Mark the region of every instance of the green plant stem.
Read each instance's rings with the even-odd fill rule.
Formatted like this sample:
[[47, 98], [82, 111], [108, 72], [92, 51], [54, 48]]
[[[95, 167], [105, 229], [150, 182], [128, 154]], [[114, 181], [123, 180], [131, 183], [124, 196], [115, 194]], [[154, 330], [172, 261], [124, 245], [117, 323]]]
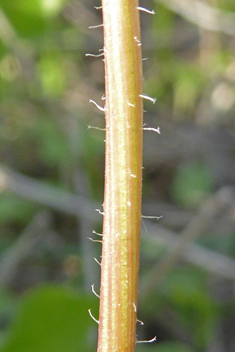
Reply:
[[105, 105], [106, 129], [105, 178], [104, 217], [101, 274], [101, 281], [98, 352], [134, 352], [136, 340], [137, 299], [139, 260], [140, 223], [141, 215], [142, 161], [142, 130], [143, 110], [141, 94], [142, 94], [142, 67], [138, 2], [134, 0], [103, 0], [102, 5], [104, 29], [105, 87], [106, 96]]

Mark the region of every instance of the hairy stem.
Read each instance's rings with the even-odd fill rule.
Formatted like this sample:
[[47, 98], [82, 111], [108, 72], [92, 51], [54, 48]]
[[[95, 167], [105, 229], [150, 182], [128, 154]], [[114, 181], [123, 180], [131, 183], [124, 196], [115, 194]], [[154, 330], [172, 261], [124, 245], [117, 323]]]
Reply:
[[142, 170], [142, 97], [142, 70], [138, 0], [103, 0], [102, 4], [104, 28], [105, 88], [106, 97], [105, 104], [106, 130], [105, 179], [104, 214], [103, 237], [101, 272], [101, 282], [98, 351], [103, 352], [133, 352], [135, 348], [136, 335], [137, 293], [138, 285], [139, 251], [141, 206]]

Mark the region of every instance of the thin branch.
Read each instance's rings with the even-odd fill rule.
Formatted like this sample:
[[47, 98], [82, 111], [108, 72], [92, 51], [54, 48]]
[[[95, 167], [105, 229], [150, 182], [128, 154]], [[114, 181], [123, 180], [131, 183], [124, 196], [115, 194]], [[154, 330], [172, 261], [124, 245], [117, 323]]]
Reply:
[[0, 168], [0, 189], [10, 192], [25, 199], [44, 205], [65, 213], [85, 218], [94, 222], [100, 222], [100, 218], [95, 209], [101, 206], [95, 202], [90, 201], [85, 197], [72, 194], [63, 190], [47, 184], [44, 182], [36, 180], [27, 176], [25, 176], [6, 167], [2, 166]]
[[168, 253], [161, 262], [156, 264], [146, 276], [142, 282], [140, 290], [142, 295], [140, 299], [146, 299], [146, 296], [152, 289], [157, 287], [162, 281], [166, 275], [174, 266], [178, 261], [191, 243], [202, 233], [204, 232], [211, 223], [217, 214], [223, 210], [231, 200], [227, 198], [226, 191], [222, 189], [213, 196], [212, 196], [203, 203], [201, 208], [199, 212], [190, 222], [186, 227], [174, 247], [170, 249]]
[[0, 287], [2, 288], [6, 286], [10, 282], [15, 270], [20, 262], [38, 245], [47, 234], [47, 230], [50, 224], [50, 218], [49, 213], [42, 211], [36, 215], [31, 222], [25, 229], [15, 242], [5, 251], [1, 259], [0, 264]]
[[235, 14], [231, 12], [225, 11], [218, 8], [212, 7], [207, 5], [207, 4], [197, 0], [155, 0], [159, 2], [170, 10], [178, 14], [187, 20], [196, 25], [207, 30], [225, 33], [225, 34], [235, 36]]
[[[181, 252], [181, 259], [189, 263], [201, 268], [211, 274], [213, 274], [225, 279], [234, 280], [235, 282], [235, 260], [226, 256], [226, 255], [207, 249], [200, 245], [193, 243], [187, 247], [186, 251]], [[179, 239], [179, 235], [176, 233], [162, 226], [151, 222], [146, 220], [146, 224], [148, 232], [143, 232], [142, 237], [143, 241], [147, 241], [153, 245], [166, 247], [173, 251], [177, 247]]]

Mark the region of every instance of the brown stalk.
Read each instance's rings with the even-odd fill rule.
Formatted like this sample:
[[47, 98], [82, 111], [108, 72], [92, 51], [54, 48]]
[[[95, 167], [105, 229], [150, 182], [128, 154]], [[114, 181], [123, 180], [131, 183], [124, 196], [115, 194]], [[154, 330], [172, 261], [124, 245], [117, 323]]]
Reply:
[[134, 352], [136, 339], [137, 291], [138, 287], [139, 253], [141, 206], [142, 170], [142, 118], [143, 111], [142, 102], [142, 71], [138, 0], [102, 0], [104, 31], [105, 91], [106, 98], [105, 103], [106, 132], [105, 173], [104, 218], [101, 270], [101, 282], [100, 303], [98, 352]]

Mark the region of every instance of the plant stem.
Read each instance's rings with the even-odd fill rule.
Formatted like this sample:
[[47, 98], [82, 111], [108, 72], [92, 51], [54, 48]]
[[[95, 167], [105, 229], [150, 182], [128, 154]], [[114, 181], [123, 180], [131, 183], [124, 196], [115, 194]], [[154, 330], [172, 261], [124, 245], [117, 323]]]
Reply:
[[142, 68], [138, 0], [103, 0], [102, 4], [104, 28], [105, 88], [106, 97], [105, 104], [106, 130], [105, 177], [104, 216], [101, 273], [101, 285], [98, 348], [98, 352], [133, 352], [135, 348], [136, 336], [137, 293], [138, 285], [139, 257], [140, 224], [141, 214], [142, 164], [142, 129], [143, 111], [141, 93], [142, 95]]

